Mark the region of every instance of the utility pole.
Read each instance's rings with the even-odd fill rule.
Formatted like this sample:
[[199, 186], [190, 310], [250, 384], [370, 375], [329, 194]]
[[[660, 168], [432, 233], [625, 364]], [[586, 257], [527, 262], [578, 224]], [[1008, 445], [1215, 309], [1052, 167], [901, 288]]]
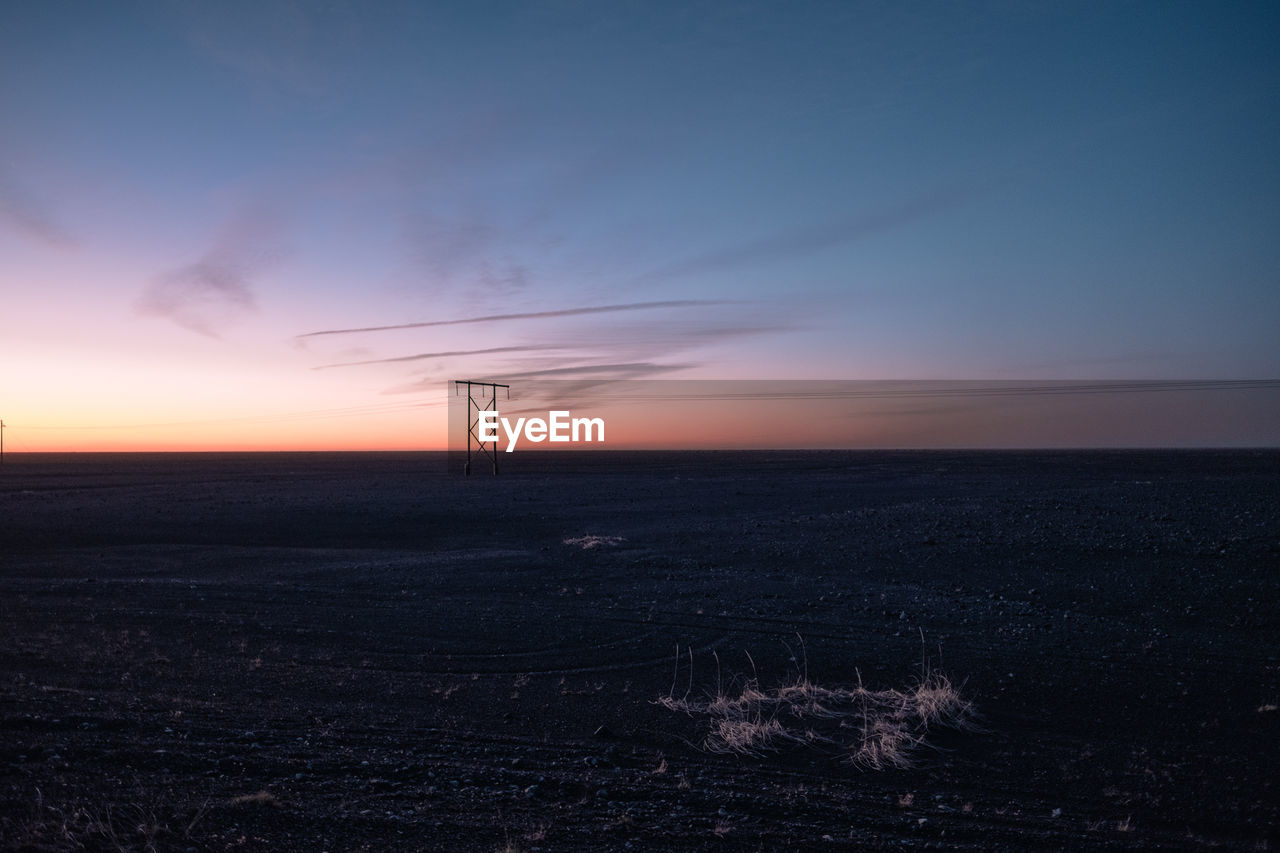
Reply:
[[[491, 461], [494, 476], [498, 474], [498, 450], [496, 441], [489, 446], [480, 441], [478, 431], [478, 411], [497, 411], [496, 399], [498, 387], [505, 389], [509, 401], [509, 385], [469, 380], [455, 380], [455, 397], [465, 385], [468, 400], [467, 417], [467, 453], [464, 471], [467, 476], [471, 474], [472, 442], [474, 438], [477, 456], [487, 456]], [[478, 389], [479, 394], [478, 402], [472, 388]], [[472, 415], [473, 411], [477, 413], [474, 421]]]
[[3, 463], [4, 448], [3, 441], [3, 433], [5, 425], [2, 419], [0, 419], [0, 465], [4, 464]]

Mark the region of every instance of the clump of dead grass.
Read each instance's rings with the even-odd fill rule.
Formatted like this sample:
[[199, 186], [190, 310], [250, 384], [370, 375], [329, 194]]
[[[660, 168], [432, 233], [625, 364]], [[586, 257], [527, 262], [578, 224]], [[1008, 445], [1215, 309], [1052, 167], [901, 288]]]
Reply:
[[584, 550], [589, 550], [604, 547], [614, 547], [626, 541], [625, 537], [606, 535], [585, 535], [583, 536], [563, 539], [561, 544], [578, 547]]
[[265, 789], [254, 793], [241, 795], [233, 797], [230, 801], [232, 805], [255, 805], [266, 806], [274, 808], [283, 808], [283, 803], [273, 794]]
[[864, 686], [859, 672], [852, 686], [825, 687], [814, 683], [803, 672], [777, 687], [763, 689], [757, 677], [732, 679], [737, 686], [728, 690], [719, 688], [705, 699], [691, 699], [693, 654], [689, 651], [688, 688], [683, 696], [675, 696], [675, 684], [679, 680], [680, 654], [677, 648], [675, 679], [670, 693], [656, 700], [656, 705], [705, 719], [707, 730], [701, 746], [709, 752], [757, 757], [790, 748], [811, 747], [837, 751], [854, 765], [874, 770], [911, 767], [913, 754], [923, 745], [930, 730], [939, 727], [962, 729], [971, 727], [975, 710], [948, 678], [924, 665], [916, 683], [905, 689], [872, 690]]
[[[0, 815], [0, 839], [10, 843], [4, 849], [42, 851], [143, 851], [147, 853], [170, 849], [196, 840], [195, 830], [207, 814], [210, 805], [208, 800], [197, 806], [180, 807], [169, 791], [139, 787], [136, 791], [120, 792], [92, 805], [64, 790], [47, 799], [39, 787], [34, 788], [27, 815], [18, 811]], [[135, 798], [136, 802], [121, 802], [119, 795], [124, 792]], [[16, 799], [11, 805], [20, 805]]]

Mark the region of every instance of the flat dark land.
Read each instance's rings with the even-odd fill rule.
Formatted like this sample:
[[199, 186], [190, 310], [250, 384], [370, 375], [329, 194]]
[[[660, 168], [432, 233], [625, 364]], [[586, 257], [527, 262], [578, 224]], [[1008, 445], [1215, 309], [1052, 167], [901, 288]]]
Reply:
[[[427, 454], [7, 456], [0, 471], [0, 833], [7, 848], [35, 850], [714, 850], [1180, 848], [1269, 849], [1280, 816], [1280, 451], [1133, 452], [526, 455], [503, 476], [446, 476], [442, 456]], [[707, 722], [654, 704], [672, 690], [697, 696], [756, 677], [764, 688], [806, 674], [817, 685], [906, 687], [921, 675], [922, 658], [955, 681], [981, 714], [981, 731], [934, 730], [911, 770], [872, 771], [852, 766], [838, 749], [793, 749], [753, 758], [712, 754], [701, 748]], [[566, 541], [583, 536], [623, 537], [590, 549]]]

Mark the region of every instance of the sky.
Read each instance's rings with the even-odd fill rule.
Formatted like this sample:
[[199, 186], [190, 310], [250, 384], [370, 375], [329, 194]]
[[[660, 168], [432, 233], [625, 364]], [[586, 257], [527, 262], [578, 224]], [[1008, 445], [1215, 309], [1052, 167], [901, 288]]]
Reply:
[[[1280, 378], [1280, 10], [1269, 2], [545, 2], [48, 2], [0, 5], [0, 410], [8, 451], [363, 449], [441, 448], [450, 378], [685, 380], [1251, 380]], [[1215, 443], [1275, 443], [1275, 429], [1239, 418]], [[1262, 410], [1271, 413], [1278, 391], [1263, 388]], [[1172, 440], [1153, 425], [1150, 444]]]

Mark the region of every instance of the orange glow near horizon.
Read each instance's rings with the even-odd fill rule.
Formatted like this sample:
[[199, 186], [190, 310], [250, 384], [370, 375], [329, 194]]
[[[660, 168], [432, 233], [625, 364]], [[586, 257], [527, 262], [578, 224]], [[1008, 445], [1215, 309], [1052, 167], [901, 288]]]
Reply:
[[[86, 422], [67, 412], [46, 413], [38, 423], [6, 417], [5, 447], [8, 452], [288, 451], [355, 450], [414, 450], [447, 449], [442, 406], [384, 410], [380, 411], [308, 410], [275, 410], [275, 414], [215, 417], [216, 412], [206, 409], [190, 413], [191, 420], [143, 420], [148, 415], [163, 417], [166, 412], [113, 412], [115, 423]], [[77, 425], [60, 425], [57, 420], [70, 421], [81, 420]]]
[[[1234, 442], [1222, 436], [1246, 436], [1235, 445], [1275, 445], [1276, 392], [1196, 391], [1008, 396], [970, 396], [894, 394], [895, 383], [880, 383], [872, 391], [788, 398], [758, 383], [714, 383], [705, 387], [736, 389], [726, 393], [699, 394], [704, 387], [676, 382], [644, 388], [634, 400], [623, 394], [564, 401], [544, 385], [498, 407], [503, 417], [545, 416], [550, 409], [569, 409], [574, 417], [602, 417], [607, 425], [604, 444], [531, 442], [521, 438], [515, 452], [567, 450], [783, 449], [937, 447], [1229, 446]], [[466, 438], [460, 420], [466, 404], [448, 406], [440, 393], [371, 398], [356, 406], [320, 408], [301, 388], [295, 398], [268, 400], [264, 394], [237, 401], [235, 391], [254, 392], [250, 383], [237, 388], [187, 384], [168, 389], [171, 408], [155, 404], [130, 409], [128, 400], [113, 403], [105, 388], [74, 401], [42, 397], [29, 418], [5, 413], [5, 452], [440, 451], [449, 449], [449, 424], [456, 447]]]

